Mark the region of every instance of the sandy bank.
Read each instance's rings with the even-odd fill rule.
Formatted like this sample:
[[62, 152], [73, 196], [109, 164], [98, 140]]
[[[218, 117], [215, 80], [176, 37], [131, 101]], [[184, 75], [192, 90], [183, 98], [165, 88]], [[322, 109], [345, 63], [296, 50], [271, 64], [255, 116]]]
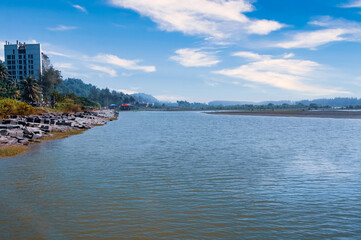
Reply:
[[349, 119], [361, 119], [361, 111], [347, 111], [335, 110], [313, 111], [295, 111], [289, 110], [291, 111], [240, 111], [208, 112], [205, 113], [209, 114], [213, 114], [234, 115], [257, 116], [264, 116], [285, 117], [299, 117], [322, 118], [326, 118]]

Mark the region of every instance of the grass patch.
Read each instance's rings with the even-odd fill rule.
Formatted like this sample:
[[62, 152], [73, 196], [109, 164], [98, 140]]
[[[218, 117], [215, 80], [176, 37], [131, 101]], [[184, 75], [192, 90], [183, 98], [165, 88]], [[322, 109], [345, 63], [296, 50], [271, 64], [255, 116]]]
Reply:
[[14, 145], [10, 146], [1, 146], [0, 149], [0, 158], [10, 157], [24, 153], [28, 150], [28, 148], [27, 146], [17, 145]]
[[57, 131], [53, 132], [50, 133], [54, 135], [52, 136], [47, 136], [41, 139], [41, 140], [46, 141], [52, 140], [63, 139], [70, 136], [75, 135], [81, 134], [88, 129], [83, 129], [79, 130], [75, 129], [71, 129], [73, 130], [69, 130], [64, 132]]

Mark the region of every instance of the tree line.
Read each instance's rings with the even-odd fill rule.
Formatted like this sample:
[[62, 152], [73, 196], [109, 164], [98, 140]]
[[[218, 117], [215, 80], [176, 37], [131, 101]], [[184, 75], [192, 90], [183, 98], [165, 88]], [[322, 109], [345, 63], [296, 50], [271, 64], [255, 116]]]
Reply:
[[111, 104], [117, 104], [136, 103], [137, 101], [133, 96], [105, 88], [106, 89], [100, 89], [93, 85], [84, 83], [81, 79], [77, 79], [69, 78], [64, 81], [60, 71], [54, 68], [51, 64], [49, 59], [46, 55], [45, 58], [44, 65], [38, 81], [34, 76], [27, 76], [24, 80], [10, 79], [9, 76], [8, 70], [4, 62], [0, 61], [0, 98], [6, 98], [23, 101], [32, 105], [44, 105], [49, 106], [55, 102], [64, 101], [64, 99], [71, 99], [76, 102], [93, 106], [108, 106]]

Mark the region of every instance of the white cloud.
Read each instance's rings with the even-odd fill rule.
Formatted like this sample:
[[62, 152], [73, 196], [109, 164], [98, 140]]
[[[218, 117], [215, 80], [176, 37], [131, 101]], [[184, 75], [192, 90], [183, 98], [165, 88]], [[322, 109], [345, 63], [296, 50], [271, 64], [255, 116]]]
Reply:
[[78, 27], [74, 26], [69, 26], [61, 25], [56, 26], [58, 27], [48, 28], [48, 30], [53, 31], [64, 31], [78, 29]]
[[5, 60], [4, 57], [4, 48], [5, 42], [1, 42], [0, 40], [0, 61], [4, 61]]
[[114, 91], [122, 92], [126, 94], [130, 94], [128, 95], [138, 93], [137, 91], [131, 90], [122, 89], [118, 89]]
[[283, 58], [290, 59], [288, 58], [292, 58], [296, 55], [293, 53], [287, 53], [283, 55]]
[[313, 49], [326, 44], [333, 42], [348, 41], [357, 42], [361, 42], [361, 23], [357, 22], [349, 21], [341, 19], [334, 19], [328, 16], [325, 16], [313, 21], [309, 22], [310, 25], [326, 28], [322, 29], [313, 31], [303, 32], [296, 33], [290, 40], [277, 43], [272, 45], [275, 47], [279, 47], [287, 49], [294, 48], [308, 48]]
[[346, 8], [356, 8], [361, 7], [361, 0], [353, 0], [348, 3], [343, 5], [341, 5], [341, 7]]
[[156, 95], [158, 96], [154, 96], [158, 101], [165, 102], [177, 102], [179, 100], [186, 99], [186, 98], [181, 96], [167, 95]]
[[313, 48], [332, 42], [340, 41], [344, 41], [346, 40], [343, 36], [343, 35], [348, 33], [349, 32], [345, 29], [323, 29], [325, 30], [321, 30], [310, 32], [305, 32], [299, 33], [294, 36], [292, 40], [279, 43], [275, 45], [275, 46], [287, 49], [294, 48]]
[[65, 57], [70, 57], [68, 55], [54, 51], [50, 51], [44, 50], [44, 53], [48, 55], [51, 55]]
[[86, 9], [86, 8], [83, 7], [79, 5], [74, 4], [73, 6], [72, 4], [73, 7], [85, 13], [88, 13]]
[[68, 63], [56, 62], [58, 63], [54, 63], [53, 66], [58, 69], [62, 70], [63, 69], [69, 69], [71, 70], [76, 69], [73, 64], [69, 63]]
[[115, 65], [126, 69], [135, 70], [140, 70], [146, 72], [155, 72], [156, 70], [155, 66], [144, 66], [137, 64], [141, 61], [139, 60], [129, 60], [120, 58], [117, 56], [109, 54], [100, 54], [92, 58], [90, 58], [90, 60], [101, 63], [105, 63]]
[[251, 21], [249, 24], [248, 28], [248, 32], [253, 34], [266, 35], [273, 31], [279, 30], [283, 25], [275, 21], [263, 20], [258, 20], [254, 21]]
[[232, 56], [236, 56], [244, 58], [251, 60], [260, 60], [265, 58], [269, 58], [271, 56], [261, 55], [260, 55], [256, 53], [244, 51], [240, 51], [242, 52], [237, 52], [232, 54]]
[[304, 82], [310, 80], [322, 66], [316, 62], [304, 60], [288, 59], [281, 58], [277, 59], [272, 58], [266, 55], [258, 55], [261, 57], [252, 62], [233, 69], [225, 69], [213, 72], [213, 73], [224, 75], [229, 77], [236, 78], [251, 82], [264, 84], [283, 89], [322, 95], [334, 93], [347, 93], [343, 91], [332, 90], [305, 84]]
[[170, 31], [178, 31], [190, 35], [199, 35], [207, 37], [209, 39], [214, 39], [218, 40], [230, 38], [233, 36], [240, 36], [246, 34], [259, 34], [264, 35], [276, 30], [282, 29], [283, 25], [275, 21], [266, 20], [250, 19], [242, 13], [251, 12], [255, 9], [248, 0], [181, 0], [155, 0], [151, 1], [147, 0], [108, 0], [111, 5], [118, 7], [131, 9], [140, 13], [141, 15], [149, 17], [156, 22], [161, 30]]
[[179, 49], [174, 52], [178, 55], [170, 57], [171, 60], [173, 60], [186, 67], [207, 67], [215, 65], [220, 62], [216, 57], [214, 52], [201, 51], [203, 50], [201, 49], [195, 49], [186, 48], [182, 49]]
[[105, 73], [109, 75], [111, 77], [115, 77], [117, 76], [117, 72], [113, 69], [107, 67], [96, 65], [90, 64], [88, 67], [93, 70]]

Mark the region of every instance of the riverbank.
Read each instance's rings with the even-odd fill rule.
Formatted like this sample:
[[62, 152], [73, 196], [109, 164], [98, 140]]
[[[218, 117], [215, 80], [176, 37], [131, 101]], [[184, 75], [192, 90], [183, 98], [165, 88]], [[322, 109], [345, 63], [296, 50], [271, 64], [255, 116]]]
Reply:
[[283, 111], [234, 111], [206, 112], [207, 114], [211, 114], [234, 115], [257, 116], [263, 116], [286, 117], [297, 117], [320, 118], [326, 118], [347, 119], [361, 119], [361, 111], [354, 111], [332, 110], [322, 110], [318, 111], [314, 110], [304, 110], [306, 111], [298, 110], [300, 111], [294, 110], [285, 110]]
[[11, 119], [0, 120], [0, 158], [14, 156], [26, 152], [29, 148], [30, 144], [48, 140], [61, 139], [73, 135], [80, 134], [86, 130], [96, 126], [100, 126], [105, 124], [108, 122], [116, 119], [117, 113], [113, 110], [102, 110], [98, 111], [89, 111], [72, 114], [66, 113], [49, 113], [24, 117], [15, 117]]

